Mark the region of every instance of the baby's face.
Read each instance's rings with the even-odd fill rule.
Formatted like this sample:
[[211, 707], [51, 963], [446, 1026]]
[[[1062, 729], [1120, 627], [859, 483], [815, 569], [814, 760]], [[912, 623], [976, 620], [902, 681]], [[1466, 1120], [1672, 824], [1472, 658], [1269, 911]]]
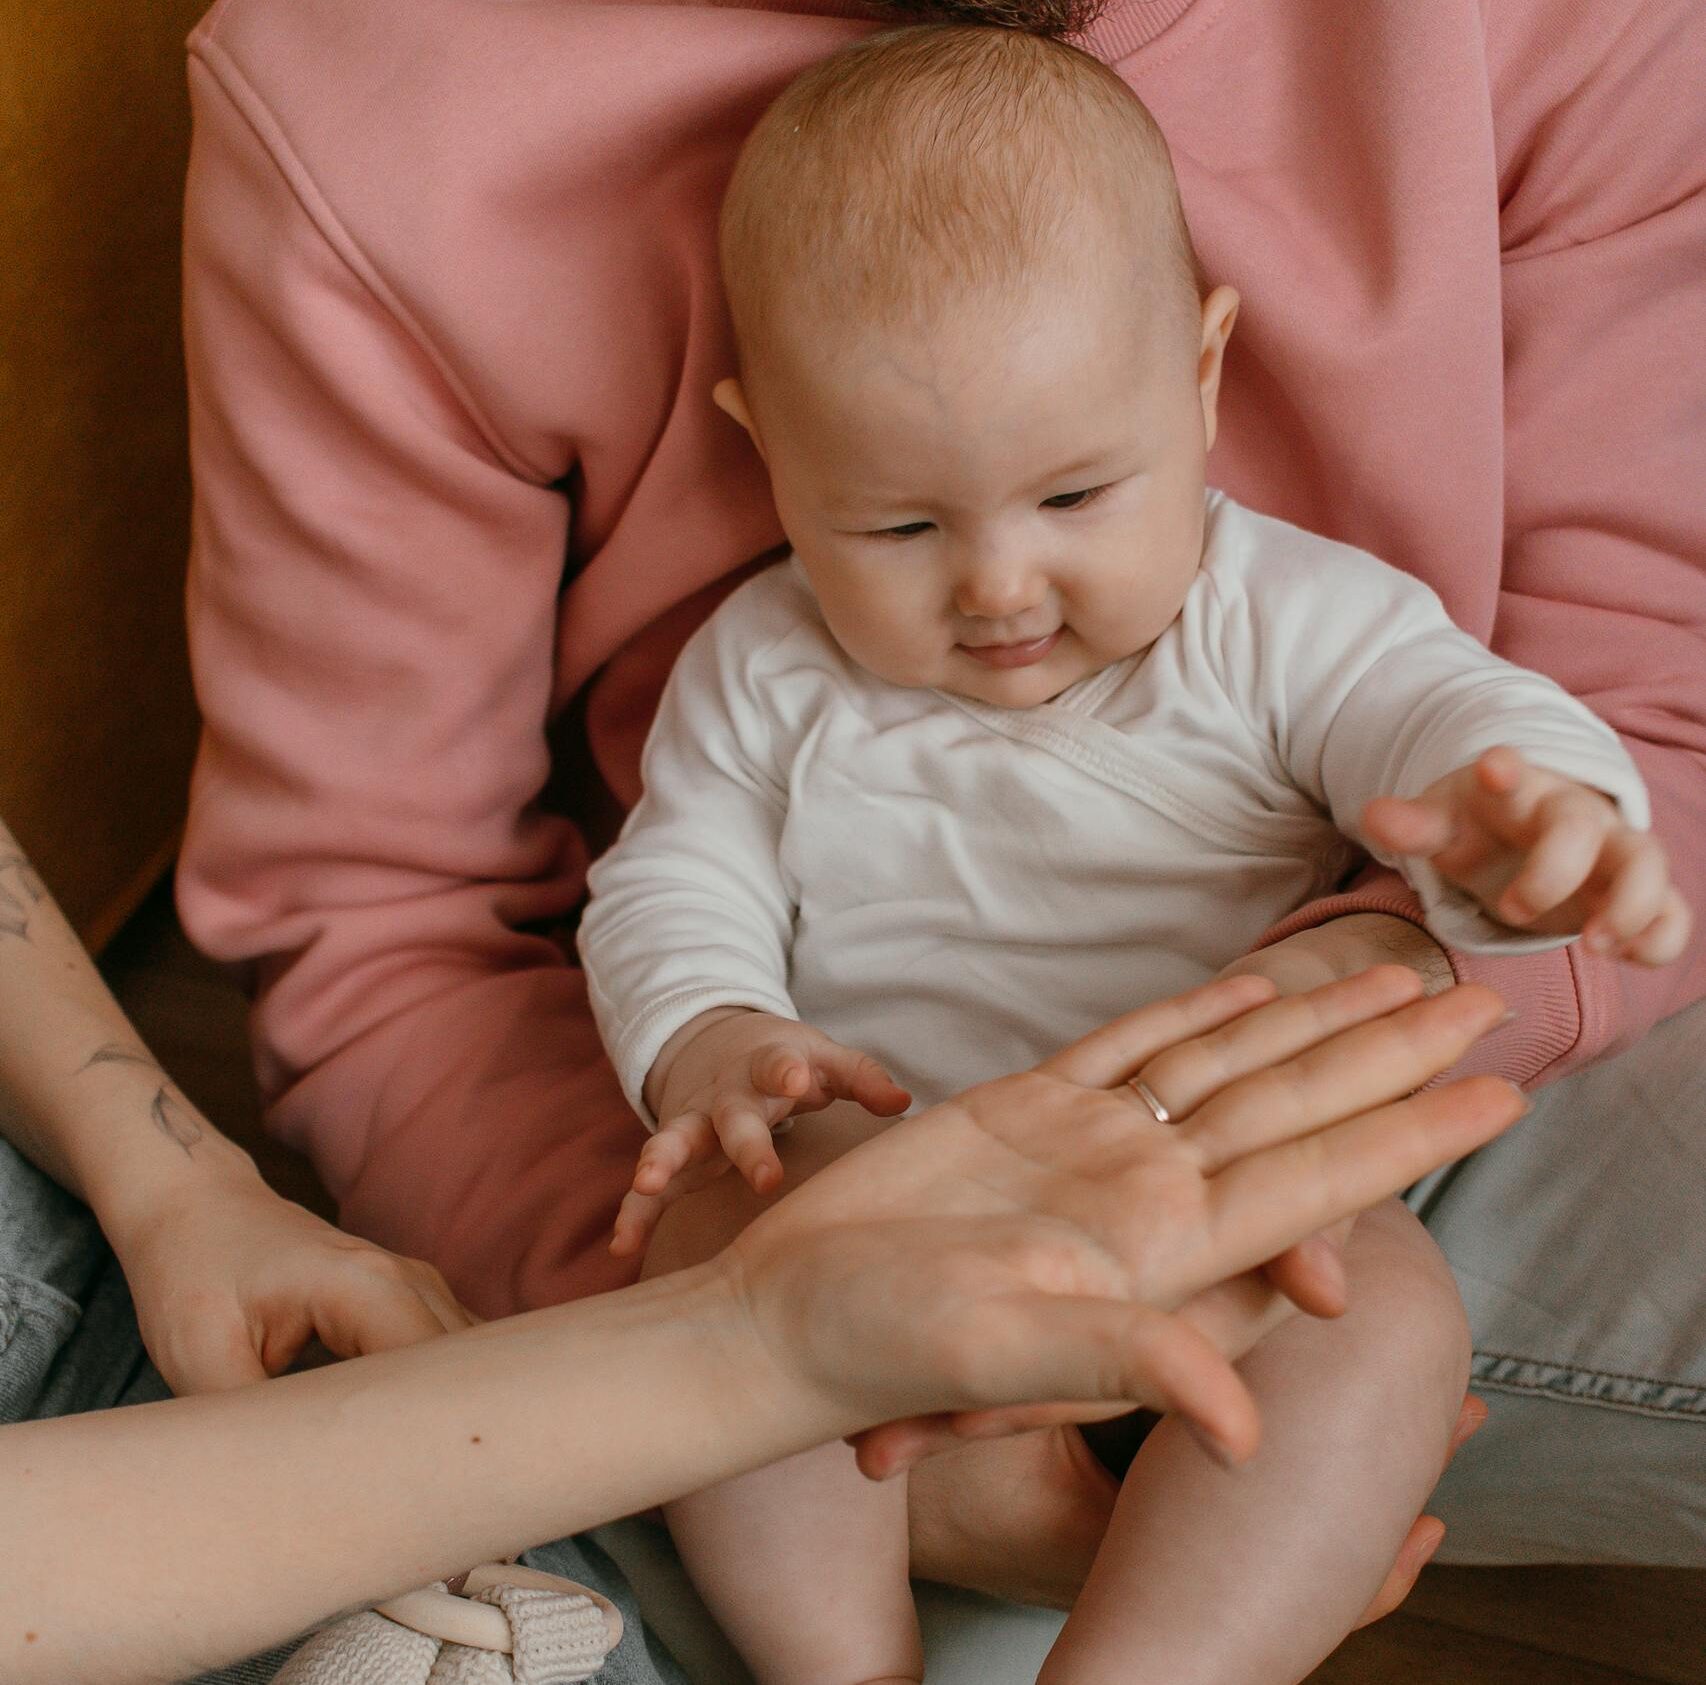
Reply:
[[[749, 420], [769, 466], [778, 512], [834, 636], [852, 658], [883, 679], [1017, 708], [1045, 702], [1089, 674], [1147, 648], [1176, 616], [1200, 563], [1204, 481], [1222, 347], [1237, 297], [1220, 288], [1203, 307], [1208, 351], [1174, 324], [1141, 322], [1114, 296], [1103, 309], [1059, 297], [1010, 331], [968, 319], [923, 336], [854, 335], [764, 368]], [[718, 400], [741, 415], [740, 390], [727, 382]]]

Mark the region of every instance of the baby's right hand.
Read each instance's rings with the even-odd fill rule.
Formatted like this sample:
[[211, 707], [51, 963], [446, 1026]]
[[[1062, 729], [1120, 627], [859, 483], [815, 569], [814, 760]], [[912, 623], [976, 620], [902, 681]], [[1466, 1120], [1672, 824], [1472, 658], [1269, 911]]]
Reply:
[[822, 1109], [837, 1099], [851, 1100], [878, 1117], [899, 1116], [912, 1099], [872, 1057], [839, 1044], [812, 1026], [754, 1010], [718, 1008], [699, 1017], [670, 1039], [645, 1085], [661, 1125], [641, 1153], [631, 1189], [619, 1210], [610, 1251], [620, 1257], [641, 1251], [667, 1204], [734, 1166], [758, 1194], [771, 1192], [784, 1174], [772, 1138], [773, 1127], [793, 1115]]

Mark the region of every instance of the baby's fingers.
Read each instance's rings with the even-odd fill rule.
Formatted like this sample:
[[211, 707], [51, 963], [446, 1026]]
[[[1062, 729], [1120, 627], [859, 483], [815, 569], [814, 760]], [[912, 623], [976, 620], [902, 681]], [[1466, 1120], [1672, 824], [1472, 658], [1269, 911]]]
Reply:
[[1665, 894], [1660, 911], [1650, 924], [1623, 948], [1622, 957], [1636, 963], [1654, 967], [1670, 964], [1680, 957], [1688, 945], [1693, 923], [1691, 911], [1678, 892], [1671, 888]]
[[1534, 817], [1539, 829], [1516, 875], [1501, 895], [1495, 910], [1500, 918], [1513, 925], [1526, 925], [1559, 907], [1577, 893], [1595, 871], [1612, 827], [1617, 823], [1614, 810], [1607, 799], [1578, 785], [1549, 794], [1536, 808]]
[[1455, 825], [1448, 810], [1437, 802], [1384, 796], [1375, 798], [1366, 804], [1362, 817], [1362, 826], [1367, 837], [1378, 847], [1392, 853], [1428, 858], [1438, 853], [1452, 841]]
[[717, 1107], [714, 1119], [716, 1134], [725, 1154], [753, 1190], [762, 1195], [774, 1189], [782, 1180], [783, 1169], [773, 1141], [769, 1121], [748, 1102], [738, 1101]]
[[620, 1205], [609, 1250], [616, 1257], [634, 1256], [643, 1250], [664, 1209], [686, 1188], [688, 1177], [713, 1162], [722, 1163], [718, 1141], [709, 1116], [702, 1113], [684, 1113], [663, 1124], [642, 1150], [630, 1190]]
[[832, 1043], [816, 1060], [825, 1104], [832, 1099], [851, 1100], [876, 1116], [896, 1116], [905, 1111], [912, 1101], [910, 1093], [895, 1083], [883, 1066], [867, 1054]]
[[1648, 834], [1623, 831], [1609, 837], [1599, 859], [1599, 876], [1604, 880], [1583, 927], [1583, 943], [1592, 952], [1607, 954], [1622, 951], [1653, 924], [1665, 906], [1669, 887], [1667, 862], [1661, 845]]
[[718, 1148], [718, 1139], [709, 1116], [702, 1113], [684, 1113], [663, 1124], [642, 1149], [632, 1182], [633, 1191], [645, 1195], [661, 1194], [673, 1179], [690, 1164], [702, 1161]]

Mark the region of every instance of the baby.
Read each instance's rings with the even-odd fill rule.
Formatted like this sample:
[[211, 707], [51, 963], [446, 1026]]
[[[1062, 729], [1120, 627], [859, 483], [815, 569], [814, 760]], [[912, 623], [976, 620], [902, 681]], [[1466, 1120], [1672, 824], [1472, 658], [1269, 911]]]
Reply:
[[[801, 1112], [789, 1168], [807, 1171], [886, 1118], [1028, 1064], [1123, 1010], [1209, 980], [1287, 912], [1344, 878], [1356, 845], [1407, 871], [1442, 942], [1514, 953], [1582, 934], [1597, 949], [1654, 965], [1676, 956], [1687, 931], [1633, 766], [1608, 728], [1547, 680], [1504, 664], [1455, 628], [1427, 588], [1365, 554], [1244, 509], [1204, 485], [1235, 292], [1203, 289], [1165, 146], [1148, 113], [1117, 75], [1062, 42], [986, 28], [930, 25], [874, 37], [812, 69], [784, 93], [746, 142], [723, 209], [722, 254], [740, 367], [714, 394], [764, 455], [793, 557], [740, 587], [682, 652], [645, 755], [646, 794], [593, 878], [580, 947], [608, 1051], [641, 1117], [658, 1122], [618, 1225], [617, 1249], [638, 1249], [672, 1192], [731, 1161], [760, 1195], [783, 1177], [771, 1132]], [[1360, 1218], [1347, 1244], [1348, 1315], [1282, 1322], [1239, 1365], [1265, 1420], [1261, 1453], [1231, 1472], [1169, 1417], [1138, 1453], [1089, 1583], [1044, 1669], [1048, 1682], [1288, 1682], [1334, 1648], [1376, 1587], [1437, 1478], [1466, 1381], [1467, 1331], [1449, 1274], [1422, 1227], [1395, 1201]], [[838, 1443], [675, 1504], [669, 1520], [689, 1571], [762, 1685], [841, 1685], [922, 1677], [908, 1585], [905, 1482], [867, 1483]], [[758, 1203], [728, 1181], [675, 1204], [647, 1267], [676, 1268], [718, 1251]], [[1145, 1095], [1160, 1116], [1190, 1098]]]

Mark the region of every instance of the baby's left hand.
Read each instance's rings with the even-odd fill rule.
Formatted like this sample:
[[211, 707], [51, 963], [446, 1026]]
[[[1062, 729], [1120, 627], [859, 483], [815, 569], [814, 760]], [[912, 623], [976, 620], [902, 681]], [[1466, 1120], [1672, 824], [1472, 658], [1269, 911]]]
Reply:
[[1670, 882], [1666, 853], [1656, 837], [1625, 825], [1610, 798], [1579, 783], [1529, 765], [1515, 750], [1502, 746], [1437, 781], [1414, 799], [1376, 798], [1365, 807], [1362, 824], [1372, 842], [1393, 853], [1426, 858], [1445, 879], [1474, 896], [1490, 915], [1512, 926], [1546, 935], [1581, 935], [1589, 950], [1650, 966], [1669, 964], [1684, 952], [1691, 926], [1690, 910]]

